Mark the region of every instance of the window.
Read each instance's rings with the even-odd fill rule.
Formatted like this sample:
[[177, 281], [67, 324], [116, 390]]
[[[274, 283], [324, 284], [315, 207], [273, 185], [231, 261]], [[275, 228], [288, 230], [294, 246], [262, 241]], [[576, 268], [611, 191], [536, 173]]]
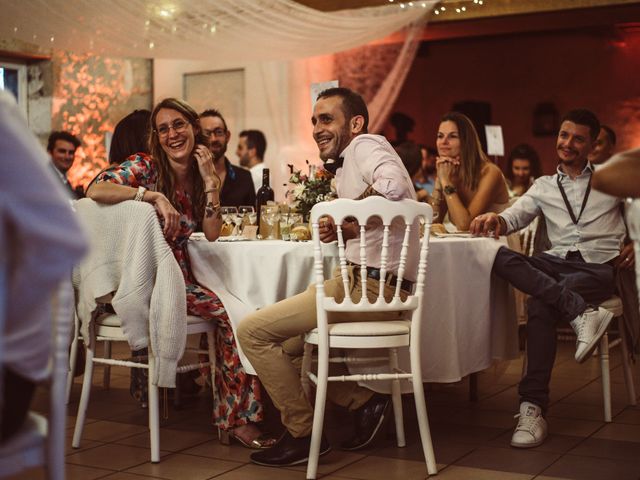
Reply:
[[25, 64], [11, 63], [0, 60], [0, 89], [11, 92], [17, 100], [19, 106], [26, 116], [27, 112], [27, 68]]

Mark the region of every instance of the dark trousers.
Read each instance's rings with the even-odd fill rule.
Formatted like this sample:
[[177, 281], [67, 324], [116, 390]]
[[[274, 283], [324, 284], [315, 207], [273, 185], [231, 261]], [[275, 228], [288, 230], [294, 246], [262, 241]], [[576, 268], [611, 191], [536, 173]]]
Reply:
[[493, 267], [493, 272], [510, 283], [516, 288], [531, 296], [528, 302], [527, 345], [527, 371], [519, 386], [520, 402], [526, 401], [536, 404], [546, 411], [549, 401], [549, 383], [556, 353], [556, 327], [559, 322], [568, 322], [584, 312], [589, 305], [597, 305], [611, 296], [614, 290], [614, 274], [613, 267], [607, 264], [586, 263], [579, 254], [565, 259], [543, 253], [532, 257], [528, 257], [503, 247], [497, 253]]
[[0, 442], [2, 442], [17, 432], [22, 425], [28, 412], [35, 390], [36, 384], [7, 368], [3, 373], [3, 387], [4, 397], [2, 400], [2, 406], [0, 410]]

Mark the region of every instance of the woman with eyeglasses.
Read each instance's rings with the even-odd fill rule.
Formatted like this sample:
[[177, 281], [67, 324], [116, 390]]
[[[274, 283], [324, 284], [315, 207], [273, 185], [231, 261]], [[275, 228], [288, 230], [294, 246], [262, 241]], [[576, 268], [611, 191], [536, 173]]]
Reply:
[[236, 343], [228, 316], [222, 303], [215, 294], [198, 284], [191, 270], [187, 246], [189, 237], [199, 222], [207, 239], [211, 241], [218, 238], [222, 224], [220, 212], [220, 194], [221, 182], [215, 171], [212, 155], [201, 132], [197, 114], [193, 108], [181, 100], [169, 98], [157, 104], [151, 115], [151, 128], [149, 134], [150, 157], [144, 154], [133, 155], [120, 165], [111, 167], [99, 175], [94, 184], [90, 186], [86, 196], [98, 202], [112, 204], [131, 199], [151, 203], [158, 213], [164, 234], [185, 277], [188, 314], [201, 317], [216, 323], [216, 367], [221, 369], [215, 376], [219, 402], [213, 406], [213, 421], [220, 431], [223, 439], [235, 438], [243, 445], [252, 448], [266, 448], [275, 443], [273, 439], [264, 438], [255, 424], [263, 418], [260, 386], [257, 378], [246, 373], [240, 361]]

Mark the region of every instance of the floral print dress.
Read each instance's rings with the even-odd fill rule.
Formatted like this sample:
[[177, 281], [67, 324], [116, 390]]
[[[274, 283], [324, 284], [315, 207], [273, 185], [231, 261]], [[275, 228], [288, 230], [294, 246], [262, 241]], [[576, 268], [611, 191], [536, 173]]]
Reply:
[[[257, 377], [246, 374], [239, 358], [236, 342], [228, 316], [222, 303], [216, 294], [198, 284], [192, 272], [187, 246], [189, 237], [197, 226], [191, 196], [186, 192], [176, 189], [176, 208], [180, 214], [180, 232], [174, 241], [167, 240], [185, 278], [188, 314], [200, 317], [216, 323], [217, 328], [215, 334], [216, 370], [215, 381], [218, 395], [214, 400], [213, 422], [217, 427], [226, 430], [252, 422], [262, 421], [263, 414], [260, 386]], [[136, 188], [142, 186], [155, 192], [158, 174], [156, 165], [150, 157], [143, 153], [139, 153], [130, 157], [119, 166], [110, 167], [98, 176], [96, 183], [107, 181]]]

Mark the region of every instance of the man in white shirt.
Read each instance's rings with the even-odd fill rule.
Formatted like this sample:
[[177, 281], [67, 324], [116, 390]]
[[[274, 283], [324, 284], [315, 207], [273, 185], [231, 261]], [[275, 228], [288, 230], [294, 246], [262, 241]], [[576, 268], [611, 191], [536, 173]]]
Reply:
[[54, 170], [63, 184], [68, 190], [70, 194], [74, 199], [83, 197], [82, 188], [78, 191], [71, 186], [68, 180], [67, 175], [75, 160], [75, 154], [77, 149], [80, 145], [79, 139], [69, 132], [65, 131], [53, 131], [48, 138], [47, 148]]
[[520, 418], [511, 441], [512, 447], [527, 448], [540, 445], [546, 438], [547, 426], [544, 414], [549, 404], [549, 383], [556, 352], [556, 325], [560, 322], [569, 322], [577, 334], [575, 359], [582, 363], [595, 348], [610, 322], [612, 314], [605, 310], [592, 308], [611, 296], [614, 288], [614, 264], [626, 269], [633, 264], [633, 250], [623, 246], [625, 227], [620, 208], [621, 200], [591, 189], [592, 166], [587, 160], [601, 128], [596, 116], [588, 110], [572, 110], [563, 117], [557, 140], [558, 167], [556, 175], [540, 177], [514, 205], [500, 214], [489, 213], [478, 216], [472, 222], [470, 229], [473, 234], [498, 235], [508, 234], [524, 227], [542, 212], [545, 218], [551, 249], [537, 256], [527, 257], [503, 247], [499, 250], [492, 271], [529, 295], [527, 333], [527, 371], [519, 386], [520, 402]]
[[[303, 348], [302, 334], [316, 327], [315, 285], [311, 285], [307, 291], [262, 309], [250, 315], [241, 322], [238, 329], [238, 338], [245, 353], [256, 370], [261, 381], [281, 414], [281, 419], [287, 430], [275, 446], [250, 455], [254, 463], [271, 466], [293, 465], [307, 461], [312, 428], [313, 409], [302, 388], [300, 377], [300, 365]], [[367, 134], [368, 114], [366, 105], [359, 95], [345, 88], [333, 88], [321, 92], [314, 108], [312, 120], [314, 127], [313, 134], [326, 168], [335, 173], [338, 197], [357, 199], [372, 195], [381, 195], [392, 200], [415, 199], [415, 191], [411, 179], [396, 152], [384, 137]], [[379, 395], [352, 382], [330, 382], [327, 395], [335, 403], [353, 411], [355, 423], [355, 435], [341, 445], [344, 450], [356, 450], [370, 443], [381, 425], [389, 400], [387, 396]], [[338, 276], [325, 282], [324, 287], [327, 295], [340, 299], [343, 295], [342, 278]], [[330, 242], [336, 239], [336, 229], [331, 219], [323, 219], [320, 228], [320, 240]], [[373, 257], [374, 246], [383, 240], [381, 228], [367, 230], [368, 257]], [[400, 288], [407, 293], [411, 291], [417, 263], [416, 259], [407, 261], [415, 270], [406, 274]], [[356, 264], [360, 261], [357, 242], [347, 241], [347, 259]], [[342, 226], [345, 239], [354, 239], [359, 227], [355, 222], [345, 222]], [[371, 267], [367, 283], [375, 292], [378, 288], [379, 270]], [[402, 232], [391, 228], [390, 243], [395, 248], [401, 248]], [[353, 291], [358, 293], [360, 286], [359, 267], [348, 267], [353, 269]], [[321, 446], [321, 456], [331, 450], [324, 437]], [[392, 293], [395, 284], [395, 275], [387, 283]], [[397, 265], [388, 264], [389, 271], [397, 272]], [[410, 242], [419, 242], [417, 232]], [[372, 259], [371, 266], [381, 267]], [[386, 319], [396, 318], [387, 314]]]
[[262, 185], [262, 181], [263, 171], [265, 167], [264, 162], [264, 156], [267, 145], [266, 139], [263, 133], [258, 130], [244, 130], [240, 132], [236, 153], [239, 159], [239, 165], [250, 170], [256, 192]]

